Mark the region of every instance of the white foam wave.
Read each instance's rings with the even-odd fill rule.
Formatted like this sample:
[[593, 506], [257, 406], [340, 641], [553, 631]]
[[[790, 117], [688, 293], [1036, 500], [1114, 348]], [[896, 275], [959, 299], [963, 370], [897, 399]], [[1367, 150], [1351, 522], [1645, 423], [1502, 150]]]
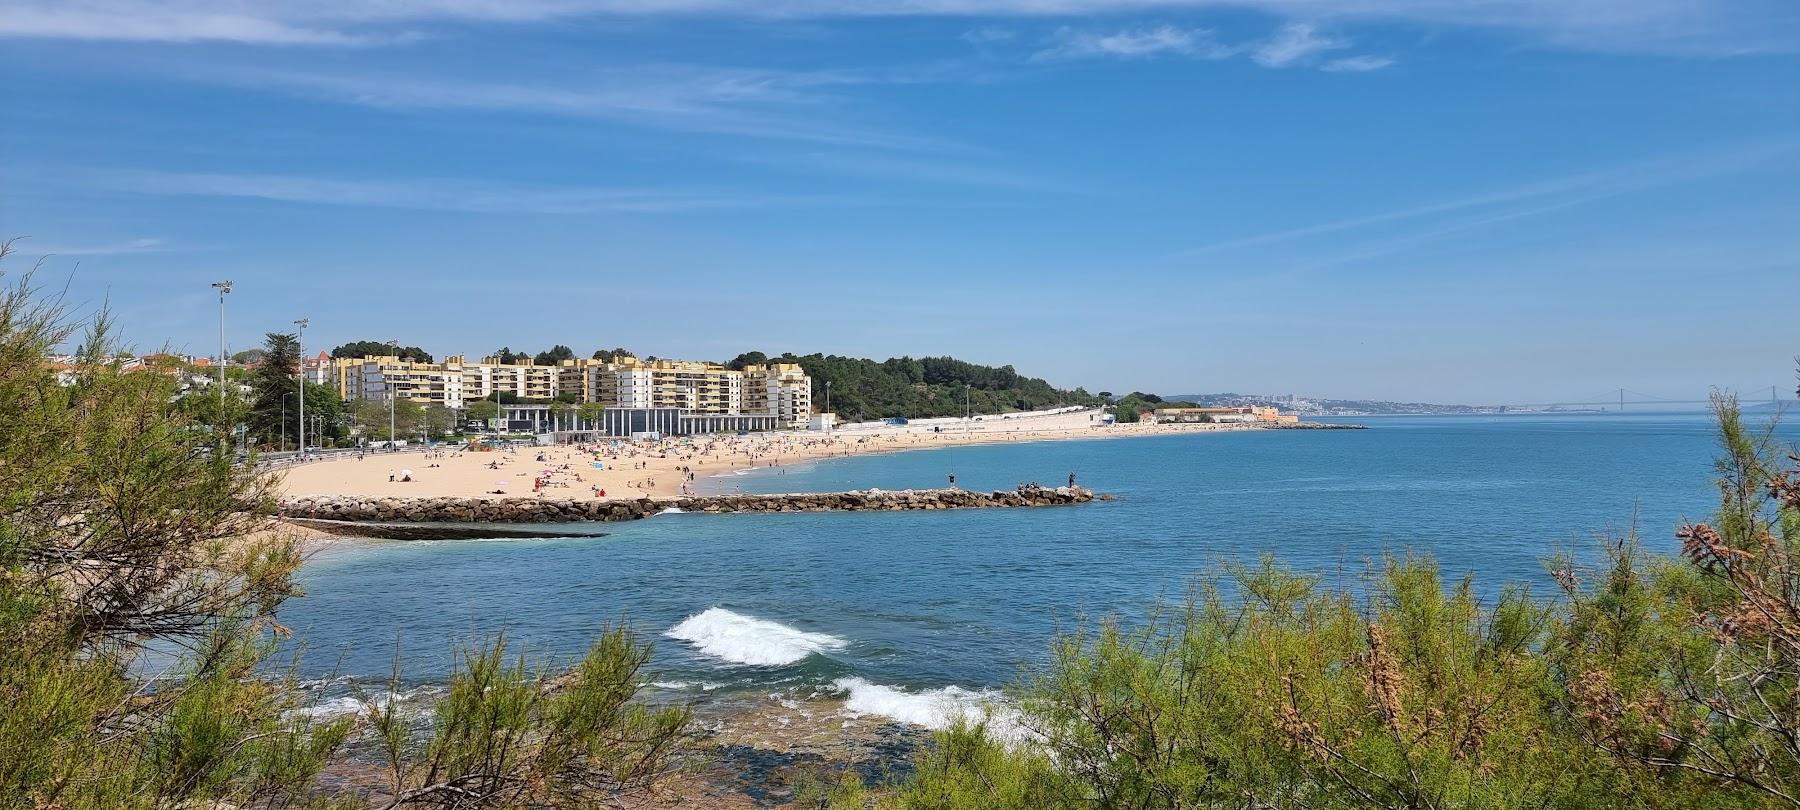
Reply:
[[[354, 696], [344, 696], [295, 709], [293, 713], [317, 719], [332, 718], [359, 714], [367, 708], [363, 701]], [[435, 691], [434, 687], [425, 686], [397, 693], [388, 692], [371, 696], [371, 701], [377, 709], [384, 709], [391, 703], [404, 703], [429, 692]]]
[[973, 723], [982, 720], [986, 714], [997, 712], [1001, 707], [1000, 694], [990, 691], [974, 691], [955, 686], [917, 692], [909, 692], [899, 688], [870, 682], [860, 677], [848, 677], [834, 681], [833, 687], [848, 694], [843, 710], [856, 715], [877, 715], [934, 730], [946, 728], [957, 718]]
[[657, 513], [658, 515], [667, 514], [682, 514], [686, 511], [678, 507], [670, 507], [664, 509]]
[[356, 714], [362, 711], [364, 705], [354, 697], [341, 697], [298, 709], [294, 713], [317, 719], [332, 718]]
[[843, 639], [827, 634], [804, 631], [785, 625], [715, 607], [689, 617], [665, 632], [664, 636], [687, 642], [701, 653], [733, 663], [754, 666], [785, 666], [797, 663], [810, 655], [844, 648], [848, 644]]
[[709, 692], [722, 688], [725, 684], [705, 681], [689, 682], [691, 681], [654, 681], [647, 684], [648, 687], [669, 691], [689, 691], [696, 690], [704, 692]]
[[933, 730], [943, 730], [959, 720], [968, 724], [985, 723], [989, 738], [1011, 745], [1034, 739], [1035, 735], [1022, 725], [1019, 712], [996, 691], [964, 689], [956, 686], [913, 692], [890, 686], [872, 683], [859, 676], [834, 680], [833, 687], [847, 695], [843, 711], [851, 715], [877, 715]]

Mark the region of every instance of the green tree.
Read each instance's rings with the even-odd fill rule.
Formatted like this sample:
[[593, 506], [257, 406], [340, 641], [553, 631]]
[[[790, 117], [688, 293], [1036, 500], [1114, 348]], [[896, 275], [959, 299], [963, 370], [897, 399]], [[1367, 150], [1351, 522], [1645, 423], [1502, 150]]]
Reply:
[[506, 660], [504, 639], [469, 652], [430, 728], [414, 732], [372, 704], [361, 719], [383, 743], [421, 732], [426, 744], [395, 746], [397, 789], [385, 797], [355, 795], [315, 778], [341, 749], [356, 720], [312, 720], [302, 691], [291, 679], [262, 675], [261, 664], [284, 629], [274, 621], [280, 603], [298, 591], [291, 578], [302, 559], [297, 541], [269, 519], [276, 479], [227, 453], [231, 423], [202, 423], [172, 397], [175, 382], [162, 374], [123, 373], [111, 352], [105, 311], [91, 319], [72, 384], [58, 384], [46, 360], [76, 329], [56, 306], [39, 304], [27, 277], [0, 295], [0, 492], [0, 807], [142, 809], [217, 807], [391, 807], [638, 806], [691, 745], [686, 708], [648, 709], [637, 696], [650, 652], [621, 627], [603, 633], [583, 661], [566, 673]]
[[622, 347], [609, 350], [602, 349], [598, 349], [592, 353], [591, 359], [607, 362], [611, 362], [623, 357], [630, 357], [635, 356], [632, 352]]
[[454, 411], [443, 405], [436, 403], [424, 406], [421, 416], [423, 432], [430, 438], [439, 440], [456, 429], [456, 417]]
[[605, 405], [595, 402], [583, 402], [576, 406], [577, 416], [583, 424], [590, 426], [598, 426], [605, 411]]
[[251, 379], [252, 395], [248, 428], [261, 446], [276, 447], [285, 435], [288, 442], [297, 441], [299, 422], [299, 402], [302, 392], [299, 381], [300, 350], [297, 336], [287, 333], [267, 333], [262, 365], [256, 369]]
[[1644, 781], [1697, 773], [1766, 800], [1800, 807], [1800, 454], [1775, 442], [1772, 430], [1755, 430], [1744, 423], [1735, 397], [1714, 397], [1722, 455], [1717, 465], [1720, 506], [1714, 521], [1684, 525], [1678, 533], [1683, 561], [1645, 556], [1632, 541], [1610, 550], [1606, 568], [1588, 572], [1564, 558], [1554, 568], [1572, 605], [1552, 652], [1573, 700], [1572, 712], [1585, 736], [1599, 750], [1640, 770]]
[[533, 359], [537, 365], [555, 365], [564, 360], [574, 359], [575, 355], [573, 349], [565, 345], [558, 344], [546, 351], [538, 353]]
[[346, 412], [345, 405], [334, 386], [307, 382], [305, 388], [307, 431], [308, 443], [324, 444], [323, 440], [340, 441], [347, 435]]
[[767, 355], [759, 351], [750, 351], [739, 355], [728, 363], [728, 367], [739, 370], [751, 365], [762, 365], [768, 362]]
[[354, 403], [350, 414], [352, 423], [363, 437], [370, 443], [383, 443], [391, 439], [406, 440], [410, 437], [416, 437], [425, 419], [425, 405], [405, 398], [393, 402], [391, 410], [388, 401], [360, 400]]
[[402, 347], [397, 344], [380, 341], [355, 341], [335, 347], [331, 352], [331, 357], [342, 359], [357, 359], [370, 356], [395, 356], [405, 360], [424, 363], [434, 362], [431, 354], [418, 347]]
[[[263, 531], [272, 491], [269, 479], [233, 462], [226, 443], [231, 424], [196, 422], [187, 409], [169, 405], [174, 383], [164, 375], [122, 373], [102, 349], [110, 343], [105, 312], [90, 320], [74, 385], [53, 385], [43, 361], [74, 329], [56, 306], [38, 304], [27, 277], [0, 295], [0, 473], [0, 693], [0, 806], [141, 808], [300, 801], [349, 728], [348, 722], [317, 724], [289, 716], [296, 694], [280, 682], [249, 677], [274, 630], [273, 608], [294, 591], [290, 576], [301, 560], [295, 541]], [[135, 681], [131, 667], [154, 649], [189, 651], [150, 688]]]

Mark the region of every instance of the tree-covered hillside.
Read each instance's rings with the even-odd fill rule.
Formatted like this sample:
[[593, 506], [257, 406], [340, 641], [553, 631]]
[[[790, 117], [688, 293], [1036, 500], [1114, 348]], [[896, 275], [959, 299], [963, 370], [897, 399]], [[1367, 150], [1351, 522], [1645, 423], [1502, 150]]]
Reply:
[[849, 422], [891, 417], [922, 418], [962, 415], [965, 411], [965, 384], [968, 404], [976, 415], [1040, 409], [1069, 405], [1099, 405], [1101, 400], [1082, 389], [1059, 389], [1042, 379], [1022, 376], [1010, 365], [996, 367], [974, 364], [948, 357], [892, 358], [884, 361], [817, 354], [798, 356], [790, 354], [769, 358], [759, 352], [749, 352], [732, 361], [734, 367], [766, 361], [799, 363], [812, 378], [815, 409], [824, 410], [827, 381], [830, 385], [830, 409]]

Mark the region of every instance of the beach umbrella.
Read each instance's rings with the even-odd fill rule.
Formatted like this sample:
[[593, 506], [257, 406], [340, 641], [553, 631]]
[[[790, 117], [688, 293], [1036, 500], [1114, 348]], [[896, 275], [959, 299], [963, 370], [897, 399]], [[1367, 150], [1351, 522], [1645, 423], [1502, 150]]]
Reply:
[[409, 469], [400, 469], [400, 475], [404, 477], [409, 477], [413, 475], [413, 471]]
[[509, 483], [505, 480], [501, 480], [496, 482], [496, 488], [505, 488]]

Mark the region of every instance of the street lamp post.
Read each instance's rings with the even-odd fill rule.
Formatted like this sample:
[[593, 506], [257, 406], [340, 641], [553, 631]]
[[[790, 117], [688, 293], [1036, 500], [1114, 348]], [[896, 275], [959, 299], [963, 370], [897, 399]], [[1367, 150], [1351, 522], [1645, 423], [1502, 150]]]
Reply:
[[306, 362], [303, 339], [304, 330], [309, 324], [309, 319], [304, 318], [293, 321], [297, 327], [297, 346], [299, 358], [299, 443], [298, 451], [303, 460], [306, 454], [306, 419], [304, 407], [304, 395], [306, 388]]
[[225, 368], [227, 360], [224, 332], [225, 314], [225, 296], [232, 291], [233, 282], [228, 280], [212, 283], [212, 287], [218, 290], [219, 302], [219, 395], [221, 410], [221, 422], [224, 416], [226, 373]]
[[830, 405], [830, 397], [832, 381], [827, 380], [825, 384], [826, 392], [824, 413], [826, 414], [825, 423], [827, 435], [831, 434], [835, 419], [831, 416]]
[[[390, 404], [390, 431], [389, 448], [390, 452], [397, 451], [395, 421], [395, 411], [397, 396], [397, 390], [390, 375], [385, 380], [388, 397]], [[390, 341], [391, 345], [399, 346], [398, 340]]]

